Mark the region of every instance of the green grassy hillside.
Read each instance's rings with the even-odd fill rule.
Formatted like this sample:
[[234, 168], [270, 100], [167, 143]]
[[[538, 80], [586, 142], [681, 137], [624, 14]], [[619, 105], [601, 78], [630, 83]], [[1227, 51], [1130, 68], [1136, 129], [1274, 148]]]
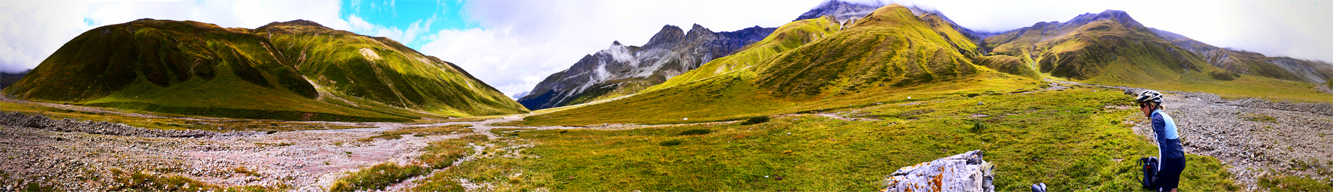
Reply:
[[1303, 60], [1286, 57], [1269, 57], [1259, 53], [1213, 46], [1178, 34], [1162, 30], [1149, 28], [1157, 35], [1197, 54], [1210, 64], [1223, 69], [1229, 72], [1243, 74], [1267, 77], [1286, 80], [1320, 83], [1333, 78], [1333, 66], [1321, 61]]
[[957, 50], [968, 50], [975, 45], [950, 27], [933, 27], [924, 20], [912, 14], [910, 10], [900, 5], [892, 5], [880, 8], [855, 23], [847, 29], [793, 50], [767, 61], [767, 64], [756, 70], [761, 74], [756, 81], [757, 86], [770, 90], [770, 95], [787, 96], [841, 95], [865, 90], [907, 86], [933, 82], [947, 81], [975, 73], [976, 69], [965, 55]]
[[425, 116], [462, 116], [519, 113], [527, 110], [451, 64], [421, 54], [385, 38], [375, 38], [329, 29], [307, 21], [297, 21], [270, 24], [255, 30], [240, 28], [224, 28], [201, 22], [141, 19], [133, 22], [99, 27], [84, 33], [64, 45], [16, 84], [3, 91], [12, 98], [194, 115], [247, 118], [306, 120], [404, 121]]
[[751, 67], [762, 64], [767, 60], [787, 51], [825, 37], [840, 30], [843, 26], [830, 17], [822, 17], [813, 19], [799, 20], [781, 26], [763, 40], [749, 45], [736, 53], [725, 57], [715, 59], [683, 74], [671, 78], [665, 82], [648, 88], [643, 92], [658, 90], [696, 81], [738, 70], [747, 70]]
[[[1214, 93], [1230, 98], [1241, 97], [1254, 97], [1277, 100], [1333, 102], [1333, 97], [1317, 92], [1307, 83], [1296, 81], [1276, 79], [1260, 75], [1243, 75], [1209, 64], [1205, 58], [1173, 43], [1135, 21], [1124, 12], [1109, 10], [1101, 13], [1081, 15], [1067, 22], [1046, 22], [986, 38], [983, 42], [982, 50], [989, 50], [989, 54], [974, 61], [979, 64], [1020, 75], [1034, 74], [1073, 81], [1109, 85], [1129, 86], [1182, 91], [1200, 91]], [[1259, 72], [1270, 71], [1276, 73], [1286, 71], [1274, 65], [1266, 65], [1273, 69], [1254, 69]], [[1014, 65], [1024, 64], [1036, 72], [1028, 72]]]
[[[965, 97], [970, 94], [1002, 93], [1040, 89], [1043, 84], [1034, 78], [1012, 75], [971, 64], [970, 56], [955, 50], [977, 47], [950, 26], [935, 27], [928, 23], [930, 15], [915, 16], [902, 5], [884, 7], [844, 29], [830, 34], [822, 26], [834, 27], [821, 22], [832, 22], [824, 19], [800, 20], [784, 26], [764, 41], [729, 57], [720, 58], [686, 74], [631, 97], [605, 103], [527, 117], [523, 124], [536, 125], [560, 124], [567, 125], [582, 125], [596, 123], [656, 123], [697, 122], [738, 119], [761, 115], [815, 111], [868, 105], [887, 102], [909, 101], [931, 98]], [[825, 33], [823, 38], [812, 39], [802, 45], [796, 45], [808, 40], [787, 37], [812, 37]], [[766, 59], [755, 58], [766, 54], [774, 56]], [[717, 73], [721, 68], [731, 71]]]

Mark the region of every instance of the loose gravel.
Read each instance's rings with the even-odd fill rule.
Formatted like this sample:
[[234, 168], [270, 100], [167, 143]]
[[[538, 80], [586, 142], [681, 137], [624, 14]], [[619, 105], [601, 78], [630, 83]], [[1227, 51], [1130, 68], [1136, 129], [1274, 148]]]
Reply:
[[[1322, 180], [1333, 175], [1333, 136], [1333, 103], [1296, 103], [1284, 101], [1276, 102], [1253, 98], [1225, 99], [1211, 93], [1166, 91], [1164, 97], [1163, 110], [1175, 119], [1186, 153], [1216, 157], [1224, 164], [1230, 166], [1229, 170], [1238, 182], [1249, 191], [1259, 190], [1256, 180], [1267, 175], [1280, 176], [1303, 176]], [[1150, 121], [1140, 115], [1136, 115], [1137, 122], [1133, 131], [1155, 145]], [[1134, 95], [1145, 89], [1128, 87], [1095, 85], [1067, 82], [1058, 82], [1062, 84], [1103, 87], [1122, 89], [1126, 95]]]

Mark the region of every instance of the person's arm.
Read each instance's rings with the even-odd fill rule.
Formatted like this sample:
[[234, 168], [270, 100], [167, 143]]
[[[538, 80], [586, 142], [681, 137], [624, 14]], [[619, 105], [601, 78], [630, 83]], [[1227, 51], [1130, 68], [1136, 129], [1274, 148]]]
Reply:
[[1154, 135], [1155, 142], [1156, 140], [1158, 145], [1161, 150], [1161, 145], [1166, 142], [1167, 138], [1166, 139], [1165, 132], [1166, 124], [1162, 117], [1156, 113], [1151, 114], [1151, 124]]

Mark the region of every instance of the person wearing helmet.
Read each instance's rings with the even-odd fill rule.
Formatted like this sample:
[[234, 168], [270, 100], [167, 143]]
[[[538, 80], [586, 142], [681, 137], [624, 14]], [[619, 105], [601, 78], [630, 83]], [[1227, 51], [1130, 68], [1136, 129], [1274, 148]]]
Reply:
[[1157, 183], [1158, 191], [1170, 191], [1175, 192], [1179, 183], [1179, 177], [1185, 167], [1185, 161], [1183, 149], [1179, 136], [1176, 125], [1171, 117], [1161, 110], [1162, 96], [1159, 92], [1151, 90], [1145, 90], [1140, 93], [1136, 100], [1145, 116], [1150, 118], [1153, 132], [1158, 145], [1161, 162], [1159, 167]]

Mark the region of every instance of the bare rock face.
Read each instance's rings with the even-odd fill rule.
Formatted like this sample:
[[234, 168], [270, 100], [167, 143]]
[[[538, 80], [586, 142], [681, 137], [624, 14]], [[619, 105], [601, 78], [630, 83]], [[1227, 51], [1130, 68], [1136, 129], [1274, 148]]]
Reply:
[[880, 191], [984, 191], [989, 192], [994, 191], [994, 184], [993, 165], [983, 160], [983, 153], [979, 149], [960, 154], [901, 168], [887, 177], [885, 183], [887, 187]]
[[824, 16], [833, 16], [836, 20], [841, 21], [860, 18], [885, 5], [881, 3], [875, 3], [871, 4], [854, 2], [840, 1], [834, 0], [832, 1], [827, 1], [816, 7], [804, 13], [793, 21], [817, 18]]
[[676, 26], [666, 25], [643, 46], [634, 46], [624, 45], [616, 41], [609, 48], [585, 56], [568, 69], [551, 75], [541, 82], [532, 90], [517, 100], [522, 105], [533, 110], [579, 104], [592, 101], [605, 95], [624, 94], [631, 94], [662, 82], [671, 77], [682, 74], [714, 59], [729, 55], [752, 43], [762, 40], [776, 29], [757, 26], [729, 32], [714, 32], [695, 23], [688, 31]]

